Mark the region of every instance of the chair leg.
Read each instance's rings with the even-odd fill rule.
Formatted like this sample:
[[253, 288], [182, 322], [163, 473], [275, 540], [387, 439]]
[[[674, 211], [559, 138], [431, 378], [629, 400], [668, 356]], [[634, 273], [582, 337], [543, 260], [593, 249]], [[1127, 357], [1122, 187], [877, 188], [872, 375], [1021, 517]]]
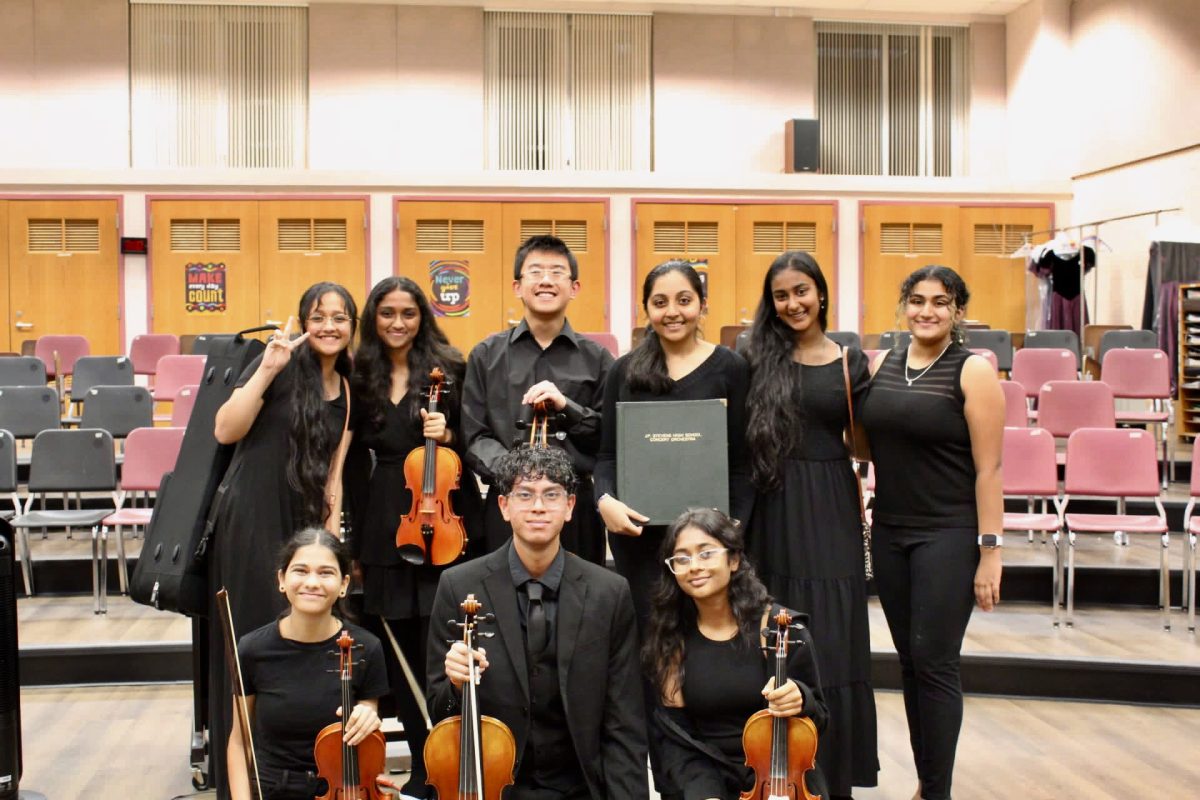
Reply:
[[118, 571], [120, 592], [124, 595], [128, 594], [128, 573], [127, 560], [124, 542], [123, 527], [118, 525], [116, 528], [116, 537], [118, 560]]
[[[1034, 510], [1034, 501], [1032, 497], [1028, 497], [1027, 500], [1027, 513], [1032, 514]], [[1028, 542], [1032, 544], [1034, 540], [1034, 531], [1031, 529], [1027, 531]]]
[[1161, 537], [1160, 572], [1160, 607], [1162, 611], [1163, 630], [1169, 631], [1171, 627], [1170, 614], [1169, 559], [1169, 535], [1164, 533]]
[[1062, 599], [1062, 556], [1060, 538], [1060, 531], [1056, 530], [1051, 537], [1054, 548], [1054, 563], [1052, 577], [1052, 625], [1057, 629], [1060, 625], [1060, 610]]
[[32, 565], [31, 552], [28, 537], [28, 533], [27, 529], [22, 527], [17, 529], [17, 539], [19, 543], [21, 552], [20, 555], [21, 559], [22, 573], [27, 597], [32, 597], [34, 590]]
[[1196, 550], [1197, 540], [1195, 535], [1189, 534], [1185, 560], [1188, 562], [1184, 581], [1188, 588], [1188, 629], [1190, 633], [1195, 633], [1195, 602], [1196, 580]]
[[108, 588], [107, 577], [107, 551], [108, 540], [107, 529], [101, 529], [95, 525], [93, 532], [100, 529], [100, 536], [101, 558], [99, 565], [99, 583], [100, 591], [99, 595], [100, 607], [99, 613], [103, 614], [107, 614], [107, 592]]
[[1068, 557], [1067, 580], [1067, 592], [1066, 623], [1067, 627], [1073, 627], [1074, 594], [1075, 584], [1075, 535], [1073, 531], [1068, 531]]
[[93, 527], [92, 534], [92, 571], [93, 593], [93, 613], [97, 615], [100, 613], [100, 588], [99, 565], [100, 552], [99, 529]]

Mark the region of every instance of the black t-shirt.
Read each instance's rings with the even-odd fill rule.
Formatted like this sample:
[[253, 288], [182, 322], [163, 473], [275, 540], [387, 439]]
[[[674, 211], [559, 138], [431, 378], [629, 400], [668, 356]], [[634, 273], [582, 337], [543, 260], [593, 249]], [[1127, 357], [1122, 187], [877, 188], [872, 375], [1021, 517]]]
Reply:
[[[341, 702], [337, 635], [321, 642], [305, 643], [282, 638], [277, 620], [244, 635], [237, 645], [247, 695], [255, 697], [253, 732], [260, 777], [265, 785], [275, 785], [282, 769], [303, 773], [316, 771], [313, 750], [316, 736], [325, 726], [339, 721], [336, 712]], [[347, 621], [344, 625], [354, 640], [353, 694], [356, 700], [375, 700], [389, 692], [382, 644], [374, 635]]]

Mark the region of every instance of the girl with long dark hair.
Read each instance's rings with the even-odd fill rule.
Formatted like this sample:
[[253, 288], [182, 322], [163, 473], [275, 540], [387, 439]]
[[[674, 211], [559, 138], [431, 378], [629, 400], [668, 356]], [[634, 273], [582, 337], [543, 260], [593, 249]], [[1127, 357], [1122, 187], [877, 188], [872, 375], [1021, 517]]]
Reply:
[[[338, 611], [339, 601], [347, 595], [350, 578], [350, 556], [343, 543], [323, 528], [312, 527], [294, 534], [279, 551], [274, 584], [288, 607], [279, 618], [241, 636], [237, 646], [263, 798], [274, 800], [308, 800], [325, 791], [315, 776], [314, 743], [322, 728], [347, 716], [346, 743], [355, 746], [380, 727], [377, 699], [388, 691], [382, 646], [376, 636], [345, 620]], [[240, 728], [235, 724], [227, 746], [228, 787], [234, 800], [249, 800], [253, 797]], [[354, 708], [342, 709], [337, 639], [345, 629], [355, 641], [353, 677]]]
[[890, 350], [876, 359], [871, 392], [864, 403], [863, 417], [877, 476], [873, 521], [875, 581], [901, 665], [904, 699], [918, 781], [917, 798], [945, 800], [951, 796], [952, 775], [963, 710], [959, 664], [962, 641], [974, 604], [989, 612], [999, 600], [1003, 509], [1001, 461], [1005, 403], [995, 372], [986, 360], [963, 347], [962, 321], [970, 298], [966, 284], [953, 269], [937, 265], [920, 268], [905, 279], [900, 290], [900, 309], [913, 336], [908, 347]]
[[[686, 800], [735, 800], [753, 784], [753, 776], [746, 766], [741, 734], [748, 719], [763, 707], [780, 717], [803, 715], [812, 719], [819, 732], [826, 727], [826, 710], [820, 688], [813, 639], [806, 627], [792, 632], [785, 686], [774, 686], [774, 659], [762, 650], [769, 642], [762, 634], [778, 611], [744, 552], [742, 534], [729, 517], [712, 509], [691, 509], [680, 515], [666, 531], [660, 551], [659, 575], [642, 652], [644, 666], [653, 687], [652, 713], [662, 732], [662, 764], [668, 778]], [[807, 776], [809, 792], [827, 797], [819, 766]], [[803, 626], [805, 616], [793, 613], [793, 623]]]
[[[301, 297], [297, 314], [305, 332], [292, 340], [282, 331], [275, 332], [262, 355], [249, 365], [236, 383], [237, 388], [216, 415], [215, 436], [220, 443], [237, 445], [231, 463], [214, 498], [209, 520], [212, 530], [211, 590], [227, 587], [235, 631], [244, 632], [265, 625], [286, 607], [285, 599], [273, 587], [275, 556], [281, 544], [297, 530], [320, 525], [335, 533], [340, 530], [341, 488], [341, 461], [350, 432], [350, 399], [345, 389], [351, 368], [348, 350], [357, 327], [357, 307], [348, 290], [336, 283], [322, 282], [309, 287]], [[229, 732], [227, 679], [220, 625], [211, 625], [210, 686], [212, 778], [222, 790], [224, 745]]]
[[[380, 281], [369, 293], [362, 312], [360, 343], [355, 355], [352, 391], [360, 416], [352, 463], [363, 464], [368, 447], [374, 454], [375, 467], [367, 482], [364, 469], [365, 500], [355, 503], [351, 538], [355, 559], [361, 566], [366, 624], [383, 638], [394, 637], [420, 686], [424, 686], [425, 649], [431, 608], [442, 568], [403, 561], [394, 543], [400, 518], [410, 510], [413, 501], [402, 470], [405, 460], [412, 449], [423, 446], [426, 436], [462, 452], [458, 431], [460, 398], [465, 361], [441, 331], [425, 294], [412, 279], [392, 276]], [[427, 797], [423, 751], [427, 733], [425, 720], [404, 675], [398, 658], [389, 645], [386, 651], [389, 675], [398, 718], [402, 721], [412, 757], [411, 777], [401, 793], [410, 797]], [[469, 538], [479, 531], [480, 499], [474, 475], [465, 469], [460, 480], [461, 489], [451, 493], [451, 502], [466, 524]], [[436, 366], [446, 375], [447, 389], [434, 413], [423, 407], [431, 371]]]
[[853, 786], [876, 786], [878, 769], [875, 702], [870, 682], [871, 661], [864, 554], [857, 491], [846, 443], [850, 421], [843, 361], [849, 376], [852, 403], [860, 404], [870, 383], [868, 359], [859, 348], [844, 349], [826, 335], [829, 291], [820, 267], [808, 253], [794, 251], [782, 253], [768, 268], [746, 351], [752, 374], [747, 410], [747, 437], [757, 494], [746, 540], [765, 585], [782, 603], [808, 614], [813, 636], [820, 641], [820, 674], [830, 722], [817, 754], [833, 798], [851, 796]]

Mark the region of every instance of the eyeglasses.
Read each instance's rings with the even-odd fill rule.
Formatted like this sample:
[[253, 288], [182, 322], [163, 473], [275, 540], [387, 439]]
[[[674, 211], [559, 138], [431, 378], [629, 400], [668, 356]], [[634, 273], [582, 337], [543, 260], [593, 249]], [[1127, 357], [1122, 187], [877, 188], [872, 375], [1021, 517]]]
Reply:
[[690, 568], [694, 559], [701, 567], [716, 563], [716, 559], [727, 552], [728, 548], [720, 547], [703, 550], [693, 555], [678, 555], [667, 558], [664, 562], [671, 573], [676, 575], [683, 574]]
[[534, 282], [541, 281], [544, 277], [549, 277], [552, 281], [559, 282], [570, 275], [570, 270], [559, 267], [548, 269], [538, 267], [531, 267], [523, 272], [522, 277]]
[[319, 314], [312, 314], [307, 319], [307, 324], [314, 326], [323, 326], [327, 321], [331, 321], [335, 325], [340, 326], [348, 324], [353, 320], [350, 316], [343, 314], [337, 314], [330, 317]]
[[524, 489], [519, 489], [509, 493], [510, 502], [524, 506], [533, 506], [540, 499], [545, 508], [555, 508], [565, 505], [569, 494], [563, 489], [548, 489], [540, 494]]

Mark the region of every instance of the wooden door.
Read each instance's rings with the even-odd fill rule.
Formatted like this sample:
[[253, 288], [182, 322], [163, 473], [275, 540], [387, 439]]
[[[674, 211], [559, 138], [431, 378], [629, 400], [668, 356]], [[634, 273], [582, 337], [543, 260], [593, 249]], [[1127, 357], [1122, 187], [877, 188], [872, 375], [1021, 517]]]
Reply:
[[279, 200], [260, 202], [258, 211], [260, 254], [259, 285], [259, 324], [281, 324], [297, 312], [298, 302], [306, 289], [317, 282], [331, 281], [347, 287], [361, 310], [369, 289], [365, 245], [366, 208], [363, 200]]
[[655, 265], [671, 259], [685, 259], [693, 262], [707, 283], [708, 313], [702, 324], [704, 338], [718, 344], [722, 326], [738, 324], [736, 292], [736, 206], [723, 204], [638, 203], [636, 214], [636, 250], [637, 256], [634, 305], [638, 327], [646, 324], [646, 317], [641, 301], [643, 280]]
[[928, 264], [943, 264], [957, 268], [960, 253], [959, 238], [958, 207], [951, 205], [912, 205], [868, 204], [863, 206], [864, 225], [863, 244], [863, 282], [862, 333], [870, 334], [897, 329], [897, 314], [900, 283], [913, 271]]
[[150, 221], [150, 302], [150, 331], [177, 334], [229, 333], [259, 325], [259, 243], [258, 202], [252, 201], [202, 200], [156, 200], [151, 202]]
[[120, 354], [122, 350], [119, 334], [121, 308], [119, 289], [117, 207], [116, 200], [57, 200], [27, 201], [10, 201], [8, 208], [8, 246], [10, 274], [10, 341], [52, 334], [76, 334], [88, 337], [92, 354]]
[[505, 256], [502, 245], [502, 204], [497, 202], [463, 202], [403, 201], [397, 203], [397, 273], [412, 278], [425, 290], [441, 327], [454, 345], [466, 355], [474, 345], [493, 333], [519, 321], [520, 313], [506, 314], [516, 300], [512, 295], [511, 253]]
[[[545, 202], [541, 203], [503, 203], [503, 221], [502, 252], [508, 260], [508, 278], [512, 276], [512, 261], [516, 252], [526, 239], [534, 235], [554, 235], [563, 240], [575, 255], [579, 268], [580, 292], [567, 309], [569, 321], [577, 332], [609, 332], [607, 293], [607, 245], [605, 207], [603, 203], [575, 203]], [[505, 295], [505, 319], [519, 319], [523, 312], [518, 298], [509, 290]]]
[[830, 204], [794, 205], [748, 204], [737, 207], [736, 263], [736, 324], [750, 325], [762, 296], [762, 282], [769, 266], [780, 253], [790, 250], [801, 250], [810, 254], [821, 268], [828, 285], [828, 330], [837, 330], [836, 306], [837, 288], [837, 271], [834, 259], [834, 206]]
[[[1043, 231], [1051, 226], [1051, 208], [965, 206], [960, 209], [959, 217], [961, 246], [958, 267], [971, 292], [967, 316], [996, 328], [1012, 331], [1024, 331], [1026, 323], [1026, 276], [1025, 259], [1011, 257], [1022, 245], [1032, 231]], [[1050, 235], [1045, 233], [1031, 239], [1034, 244], [1046, 241]]]
[[0, 351], [7, 352], [20, 352], [21, 342], [26, 338], [35, 338], [20, 334], [15, 328], [9, 314], [10, 308], [8, 228], [8, 202], [0, 199], [0, 318], [7, 322], [0, 334]]

